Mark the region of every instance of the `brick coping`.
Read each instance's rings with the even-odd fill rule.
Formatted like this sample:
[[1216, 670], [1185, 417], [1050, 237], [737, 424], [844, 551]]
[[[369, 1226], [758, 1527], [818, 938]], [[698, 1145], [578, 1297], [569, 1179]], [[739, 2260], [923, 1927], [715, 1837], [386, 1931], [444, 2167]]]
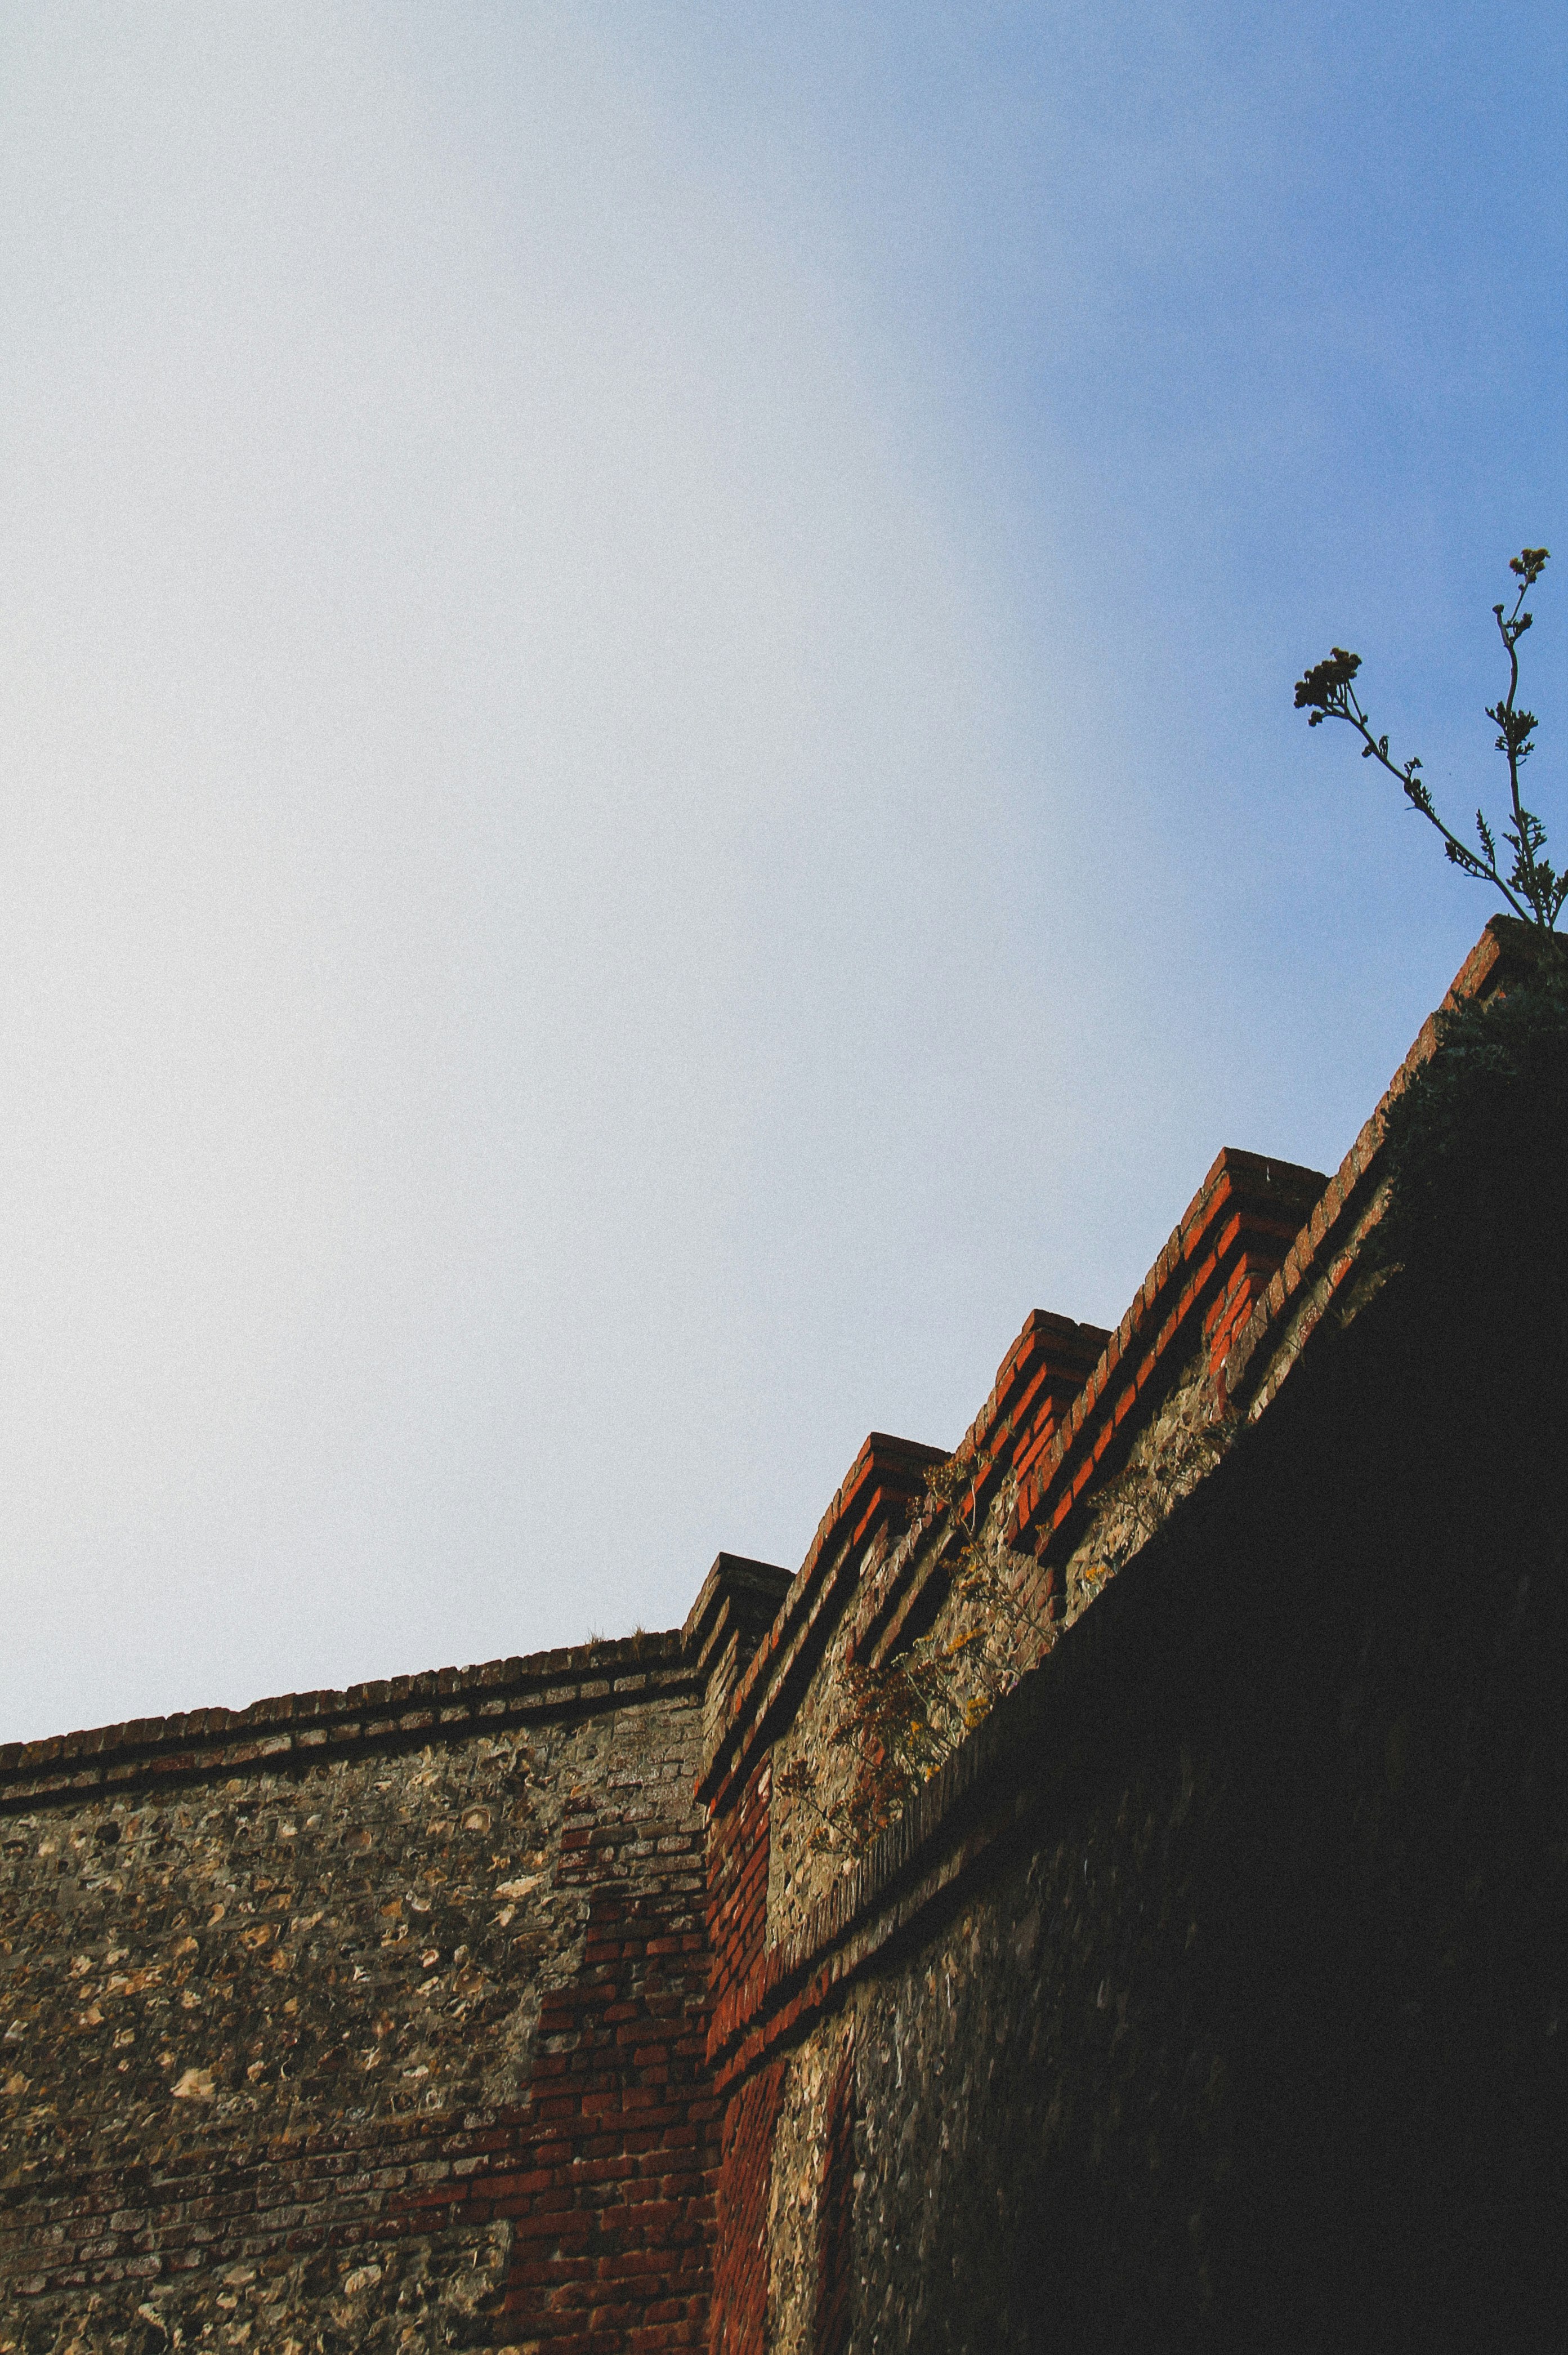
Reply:
[[714, 1805], [749, 1772], [810, 1671], [854, 1574], [895, 1518], [903, 1526], [927, 1470], [947, 1459], [945, 1450], [875, 1432], [867, 1437], [824, 1516], [802, 1566], [736, 1686], [706, 1754], [696, 1792], [700, 1801]]

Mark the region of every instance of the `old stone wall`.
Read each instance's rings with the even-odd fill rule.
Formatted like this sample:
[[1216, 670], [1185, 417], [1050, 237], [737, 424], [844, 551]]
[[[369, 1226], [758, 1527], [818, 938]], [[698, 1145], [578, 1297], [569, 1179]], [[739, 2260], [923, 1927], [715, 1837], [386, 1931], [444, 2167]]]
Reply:
[[702, 2060], [709, 1993], [702, 1826], [691, 1796], [700, 1744], [701, 1697], [675, 1636], [476, 1670], [11, 1751], [0, 1762], [0, 2102], [4, 2103], [0, 2348], [270, 2344], [420, 2347], [505, 2340], [612, 2347], [693, 2343], [704, 2315], [713, 2127]]
[[[1568, 1921], [1568, 1568], [1554, 1466], [1568, 1450], [1567, 1296], [1559, 1202], [1538, 1177], [1529, 1216], [1488, 1216], [1421, 1273], [1379, 1256], [1384, 1100], [1333, 1179], [1248, 1155], [1222, 1154], [1114, 1334], [1031, 1316], [954, 1463], [920, 1469], [881, 1516], [861, 1508], [892, 1444], [868, 1441], [777, 1626], [707, 1732], [710, 1853], [750, 1826], [749, 1887], [768, 1844], [767, 1899], [745, 1972], [718, 2001], [709, 2040], [731, 2199], [714, 2346], [749, 2351], [1227, 2347], [1558, 2345], [1568, 2317], [1568, 2115], [1562, 2039]], [[1012, 1689], [993, 1680], [956, 1747], [869, 1832], [808, 1844], [837, 1794], [822, 1763], [847, 1722], [877, 1723], [866, 1675], [996, 1641], [1003, 1620], [1015, 1651]], [[1460, 996], [1507, 986], [1506, 928], [1492, 927], [1455, 987]], [[1428, 1024], [1394, 1087], [1433, 1052]]]
[[1061, 1644], [1021, 1705], [996, 1846], [858, 1981], [846, 2007], [856, 2049], [853, 2309], [840, 2343], [856, 2350], [1238, 2347], [1527, 2348], [1560, 2345], [1568, 2305], [1568, 1540], [1545, 1468], [1568, 1444], [1568, 1380], [1554, 1331], [1511, 1323], [1506, 1347], [1385, 1297], [1301, 1371], [1271, 1416]]
[[[1568, 1554], [1559, 1466], [1568, 1455], [1568, 1267], [1558, 1180], [1568, 1134], [1492, 1161], [1434, 1255], [1385, 1246], [1384, 1099], [1333, 1178], [1253, 1155], [1222, 1152], [1115, 1328], [1031, 1314], [956, 1454], [872, 1433], [834, 1497], [799, 1574], [720, 1554], [679, 1633], [0, 1751], [0, 2355], [147, 2355], [203, 2346], [309, 2354], [484, 2346], [538, 2355], [959, 2355], [1215, 2349], [1559, 2347], [1568, 2333]], [[1463, 996], [1508, 984], [1508, 927], [1491, 926], [1455, 986]], [[1428, 1024], [1396, 1086], [1433, 1051]]]

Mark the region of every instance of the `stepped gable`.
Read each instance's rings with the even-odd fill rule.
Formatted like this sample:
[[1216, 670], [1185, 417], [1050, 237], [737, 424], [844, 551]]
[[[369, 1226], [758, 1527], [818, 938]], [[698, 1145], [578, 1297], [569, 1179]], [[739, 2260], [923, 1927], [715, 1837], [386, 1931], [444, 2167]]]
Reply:
[[702, 1681], [705, 1697], [705, 1747], [710, 1746], [738, 1683], [774, 1619], [791, 1585], [791, 1574], [780, 1567], [724, 1552], [719, 1553], [682, 1628], [685, 1655]]
[[816, 1667], [824, 1643], [869, 1559], [903, 1529], [930, 1467], [945, 1461], [946, 1450], [873, 1432], [867, 1437], [823, 1518], [803, 1564], [738, 1684], [710, 1742], [698, 1786], [699, 1798], [716, 1806], [750, 1769]]
[[1090, 1483], [1114, 1469], [1172, 1378], [1204, 1347], [1217, 1388], [1232, 1337], [1241, 1330], [1328, 1182], [1325, 1173], [1228, 1147], [1221, 1152], [1101, 1355], [1068, 1413], [1023, 1471], [1008, 1534], [1010, 1543], [1040, 1553], [1061, 1536]]
[[[1116, 1470], [1175, 1380], [1204, 1352], [1216, 1412], [1262, 1412], [1355, 1260], [1364, 1232], [1378, 1214], [1379, 1161], [1387, 1107], [1435, 1050], [1439, 1014], [1506, 987], [1529, 970], [1534, 954], [1526, 926], [1502, 916], [1491, 920], [1334, 1175], [1230, 1146], [1221, 1150], [1115, 1330], [1035, 1309], [1003, 1359], [991, 1391], [955, 1452], [977, 1468], [968, 1500], [982, 1518], [1006, 1479], [1018, 1484], [1005, 1540], [1044, 1563], [1066, 1551], [1081, 1526], [1088, 1492]], [[907, 1515], [920, 1504], [926, 1467], [945, 1459], [943, 1451], [872, 1433], [830, 1507], [782, 1613], [726, 1704], [726, 1723], [712, 1734], [699, 1795], [712, 1802], [722, 1777], [756, 1754], [812, 1673], [829, 1630], [848, 1606], [878, 1540], [884, 1558], [896, 1501]], [[946, 1573], [944, 1560], [912, 1547], [864, 1601], [850, 1635], [850, 1657], [874, 1662], [888, 1656], [931, 1602], [931, 1581]], [[858, 1544], [832, 1551], [862, 1493], [880, 1500], [880, 1518], [857, 1524]], [[1034, 1599], [1048, 1600], [1049, 1578], [1033, 1587]]]
[[[1004, 1358], [990, 1393], [956, 1452], [976, 1466], [971, 1511], [983, 1519], [1004, 1480], [1018, 1484], [1008, 1542], [1041, 1553], [1062, 1529], [1088, 1485], [1115, 1467], [1179, 1370], [1203, 1347], [1217, 1381], [1228, 1353], [1328, 1182], [1323, 1173], [1229, 1148], [1221, 1152], [1115, 1332], [1035, 1309]], [[865, 1444], [819, 1528], [805, 1562], [712, 1733], [699, 1795], [711, 1803], [766, 1745], [815, 1673], [831, 1629], [851, 1613], [850, 1657], [875, 1661], [895, 1647], [921, 1610], [930, 1608], [932, 1580], [947, 1576], [945, 1556], [912, 1546], [898, 1552], [881, 1579], [871, 1579], [923, 1506], [925, 1472], [947, 1459], [945, 1451], [874, 1433]]]

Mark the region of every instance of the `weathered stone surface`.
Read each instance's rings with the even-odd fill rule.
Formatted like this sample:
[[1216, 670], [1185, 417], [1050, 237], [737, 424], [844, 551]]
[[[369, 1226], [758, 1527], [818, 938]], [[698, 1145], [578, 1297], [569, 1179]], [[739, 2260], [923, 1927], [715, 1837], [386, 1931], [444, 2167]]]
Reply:
[[[223, 1778], [16, 1812], [0, 1820], [0, 2350], [215, 2342], [241, 2345], [250, 2320], [270, 2343], [444, 2346], [495, 2329], [515, 2266], [516, 2203], [493, 2180], [510, 2146], [538, 2134], [536, 2080], [618, 2114], [637, 2091], [662, 2134], [688, 2130], [669, 2113], [669, 2078], [699, 2079], [705, 2001], [701, 1825], [690, 1796], [700, 1749], [700, 1703], [668, 1638], [661, 1660], [619, 1679], [642, 1690], [610, 1700], [612, 1677], [577, 1678], [572, 1713], [558, 1717], [530, 1700], [528, 1721], [410, 1747], [404, 1724], [391, 1747], [364, 1736], [351, 1753], [276, 1773], [264, 1756]], [[574, 2008], [623, 1956], [660, 1945], [676, 1956], [663, 2017], [598, 2093], [571, 2094], [590, 2042]], [[699, 2119], [687, 2160], [664, 2159], [649, 2189], [683, 2178], [677, 2208], [702, 2198]], [[640, 2025], [656, 1996], [642, 1959], [619, 2009]], [[655, 1913], [608, 1952], [594, 1922], [640, 1923], [638, 1902]], [[686, 1985], [683, 1952], [702, 1966]]]
[[853, 2066], [854, 2013], [848, 2010], [826, 2022], [790, 2055], [785, 2069], [773, 2148], [767, 2232], [770, 2262], [767, 2345], [773, 2355], [813, 2355], [826, 2318], [822, 2311], [825, 2244], [833, 2232], [835, 2089], [847, 2084]]

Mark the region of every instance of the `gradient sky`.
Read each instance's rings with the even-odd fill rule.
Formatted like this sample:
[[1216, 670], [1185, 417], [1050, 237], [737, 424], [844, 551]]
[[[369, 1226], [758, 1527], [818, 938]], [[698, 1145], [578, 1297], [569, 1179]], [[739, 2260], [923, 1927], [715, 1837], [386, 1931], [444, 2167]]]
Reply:
[[1335, 640], [1361, 651], [1371, 707], [1457, 817], [1497, 791], [1490, 608], [1523, 541], [1563, 547], [1536, 596], [1526, 696], [1543, 719], [1533, 799], [1565, 835], [1568, 20], [1560, 7], [743, 5], [51, 6], [0, 4], [0, 1739], [517, 1652], [680, 1620], [719, 1547], [795, 1564], [868, 1428], [953, 1444], [1031, 1306], [1114, 1322], [1221, 1144], [1333, 1167], [1490, 910], [1337, 731], [1307, 732], [1291, 684]]

